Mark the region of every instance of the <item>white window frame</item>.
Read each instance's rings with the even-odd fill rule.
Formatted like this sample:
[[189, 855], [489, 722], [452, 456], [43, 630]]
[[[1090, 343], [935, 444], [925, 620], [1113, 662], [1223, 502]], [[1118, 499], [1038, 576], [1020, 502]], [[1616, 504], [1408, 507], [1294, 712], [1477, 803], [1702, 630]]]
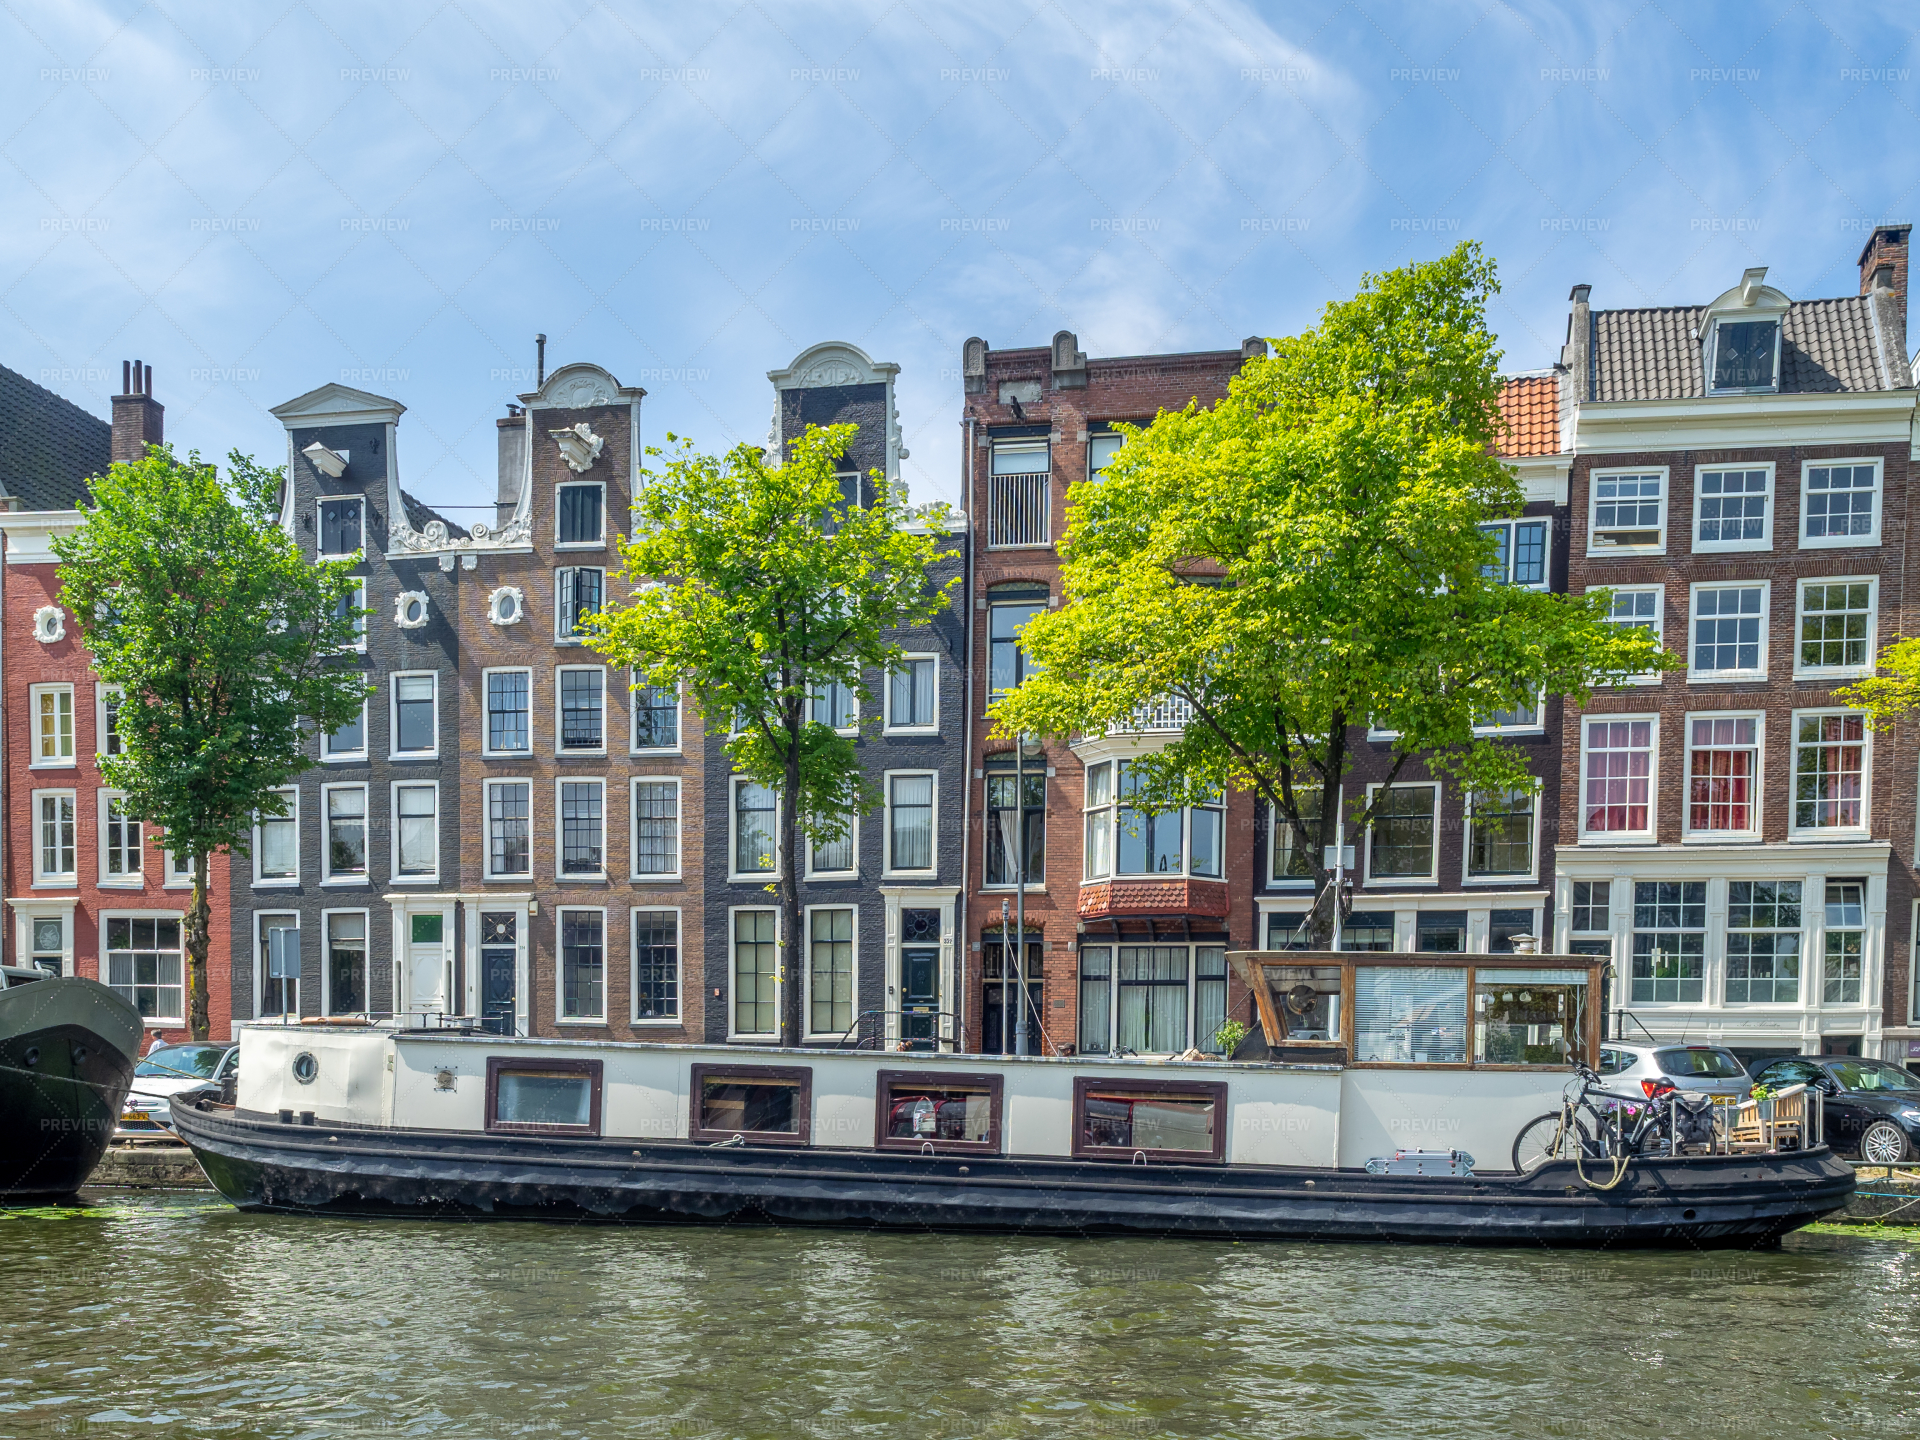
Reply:
[[[604, 482], [581, 479], [571, 479], [555, 483], [554, 491], [554, 550], [562, 552], [576, 552], [606, 550], [608, 538], [608, 521], [607, 488]], [[593, 541], [564, 541], [560, 540], [561, 492], [570, 488], [585, 488], [589, 486], [597, 488], [600, 499], [600, 539]]]
[[[340, 782], [321, 784], [319, 805], [321, 885], [332, 887], [371, 886], [373, 874], [372, 843], [375, 827], [371, 807], [370, 785], [365, 782]], [[336, 876], [331, 869], [331, 818], [329, 800], [334, 791], [358, 790], [362, 792], [364, 836], [366, 855], [366, 869], [358, 874], [349, 873]]]
[[805, 850], [805, 864], [803, 868], [803, 878], [807, 880], [844, 880], [857, 878], [859, 873], [860, 843], [860, 817], [856, 815], [849, 818], [848, 844], [852, 865], [848, 868], [837, 870], [821, 870], [813, 867], [814, 844], [802, 834], [800, 838]]
[[860, 906], [850, 901], [823, 901], [802, 906], [803, 954], [800, 958], [802, 985], [802, 1035], [804, 1040], [817, 1042], [840, 1039], [846, 1031], [815, 1032], [811, 1027], [812, 917], [815, 911], [847, 911], [852, 913], [852, 949], [850, 965], [851, 1003], [856, 1023], [860, 1014], [859, 991], [861, 955]]
[[[684, 833], [685, 827], [684, 792], [681, 777], [672, 775], [642, 774], [631, 776], [629, 781], [630, 861], [630, 879], [637, 883], [677, 882], [682, 879], [684, 867]], [[674, 863], [671, 870], [655, 873], [641, 873], [638, 868], [639, 841], [638, 830], [638, 788], [643, 784], [664, 784], [673, 787], [675, 814], [673, 831]]]
[[[553, 792], [554, 805], [555, 873], [556, 881], [561, 884], [577, 883], [596, 884], [606, 881], [612, 872], [608, 863], [610, 856], [606, 777], [599, 775], [579, 775], [563, 773], [555, 777]], [[563, 785], [587, 784], [597, 786], [600, 792], [601, 868], [594, 872], [568, 872], [564, 870], [566, 845], [562, 813]]]
[[[1850, 576], [1803, 576], [1796, 579], [1792, 643], [1793, 647], [1793, 679], [1798, 680], [1845, 680], [1871, 676], [1877, 667], [1879, 582], [1878, 575]], [[1855, 666], [1804, 666], [1801, 661], [1801, 631], [1804, 615], [1805, 588], [1809, 585], [1849, 585], [1865, 583], [1869, 588], [1867, 615], [1866, 659], [1863, 664]]]
[[130, 822], [139, 826], [141, 838], [135, 857], [140, 867], [137, 871], [116, 876], [110, 873], [108, 863], [108, 841], [109, 809], [116, 802], [124, 803], [126, 796], [124, 791], [102, 788], [96, 792], [97, 864], [97, 883], [100, 889], [121, 889], [140, 890], [145, 888], [147, 877], [145, 862], [148, 845], [148, 827], [143, 819], [133, 818]]
[[[1587, 559], [1619, 556], [1665, 555], [1667, 549], [1668, 531], [1668, 513], [1672, 502], [1670, 468], [1666, 466], [1618, 466], [1592, 470], [1587, 477]], [[1656, 544], [1632, 546], [1597, 546], [1594, 541], [1598, 482], [1610, 478], [1641, 477], [1657, 475], [1662, 482], [1659, 515], [1659, 538]]]
[[[607, 740], [611, 720], [606, 679], [607, 667], [603, 665], [563, 664], [554, 667], [553, 713], [554, 723], [553, 753], [557, 757], [584, 756], [604, 756], [608, 754]], [[564, 728], [563, 708], [564, 700], [564, 687], [563, 676], [569, 672], [597, 672], [599, 678], [601, 729], [600, 746], [573, 748], [563, 746]]]
[[[1280, 814], [1270, 805], [1266, 810], [1268, 835], [1265, 889], [1279, 891], [1312, 891], [1315, 883], [1313, 877], [1276, 877], [1275, 871], [1281, 851], [1282, 834]], [[1324, 788], [1319, 786], [1304, 786], [1296, 784], [1293, 788], [1297, 797], [1301, 791]], [[1354, 872], [1354, 866], [1350, 860], [1345, 869], [1348, 876]], [[1339, 796], [1344, 796], [1344, 784], [1337, 789]], [[1344, 829], [1344, 812], [1341, 817]]]
[[[180, 931], [181, 981], [182, 1010], [189, 1005], [189, 978], [187, 974], [187, 924], [184, 914], [177, 910], [133, 909], [102, 909], [98, 916], [98, 962], [100, 983], [111, 988], [107, 939], [109, 923], [117, 919], [140, 920], [169, 920], [178, 923]], [[142, 1017], [142, 1025], [149, 1030], [178, 1028], [185, 1024], [184, 1015]]]
[[370, 757], [370, 731], [369, 698], [364, 696], [361, 703], [360, 720], [362, 739], [360, 749], [351, 751], [333, 751], [329, 749], [330, 734], [322, 731], [319, 736], [319, 758], [322, 764], [345, 763], [365, 763]]
[[[1798, 545], [1800, 549], [1824, 549], [1876, 547], [1882, 544], [1886, 490], [1885, 464], [1882, 456], [1857, 456], [1803, 460], [1801, 465], [1800, 510]], [[1810, 473], [1813, 468], [1870, 465], [1874, 470], [1874, 525], [1870, 534], [1863, 537], [1850, 536], [1809, 538], [1807, 531]]]
[[[30, 761], [28, 769], [76, 769], [79, 747], [76, 687], [70, 682], [33, 684], [29, 686]], [[41, 698], [46, 695], [59, 695], [64, 693], [67, 699], [68, 713], [68, 754], [42, 759], [40, 753], [42, 739], [40, 707]]]
[[252, 829], [253, 889], [296, 888], [301, 884], [301, 795], [298, 786], [278, 787], [272, 792], [293, 797], [286, 816], [268, 817], [277, 823], [292, 823], [295, 841], [293, 849], [295, 864], [293, 875], [287, 877], [265, 878], [260, 871], [261, 841], [260, 815], [256, 812]]
[[[1655, 597], [1655, 612], [1652, 632], [1658, 645], [1664, 650], [1665, 585], [1655, 584], [1596, 585], [1587, 587], [1587, 593], [1597, 590], [1605, 590], [1614, 595], [1652, 593]], [[1655, 671], [1626, 676], [1613, 681], [1603, 688], [1625, 688], [1631, 686], [1656, 686], [1662, 683], [1665, 672]], [[1609, 618], [1605, 623], [1627, 628], [1644, 628], [1636, 624], [1631, 627]]]
[[[847, 737], [858, 736], [861, 717], [861, 695], [857, 685], [846, 685], [846, 690], [852, 714], [851, 722], [846, 725], [833, 727], [836, 734]], [[807, 721], [812, 724], [814, 707], [818, 700], [821, 687], [818, 683], [809, 683], [807, 693]]]
[[[389, 693], [389, 760], [400, 762], [438, 759], [440, 755], [439, 736], [439, 674], [437, 670], [389, 671], [387, 678]], [[399, 748], [399, 680], [428, 677], [433, 682], [433, 709], [431, 727], [433, 746], [430, 750], [404, 751]]]
[[[483, 668], [481, 672], [479, 694], [481, 703], [480, 726], [481, 753], [483, 757], [527, 759], [533, 755], [537, 734], [535, 691], [532, 681], [534, 672], [530, 666], [496, 666]], [[520, 750], [502, 750], [491, 747], [491, 729], [490, 684], [493, 675], [520, 674], [525, 676], [527, 681], [527, 748]]]
[[[336, 915], [358, 915], [363, 921], [363, 944], [365, 951], [366, 982], [368, 1010], [375, 1009], [372, 979], [374, 954], [371, 911], [363, 907], [348, 906], [320, 910], [317, 931], [317, 959], [319, 966], [320, 1015], [327, 1016], [334, 1014], [331, 992], [330, 939], [330, 918]], [[304, 940], [302, 946], [302, 964], [304, 969]], [[351, 1014], [366, 1012], [341, 1012]]]
[[[1578, 842], [1590, 845], [1647, 845], [1656, 843], [1659, 830], [1658, 806], [1660, 782], [1660, 759], [1662, 739], [1661, 717], [1655, 712], [1640, 711], [1620, 713], [1590, 713], [1579, 716], [1575, 801]], [[1644, 722], [1649, 724], [1648, 826], [1645, 831], [1588, 830], [1585, 823], [1587, 811], [1585, 797], [1587, 742], [1587, 725], [1597, 723], [1631, 723]]]
[[[482, 782], [482, 861], [483, 881], [530, 883], [535, 869], [534, 842], [537, 831], [534, 821], [533, 777], [491, 777]], [[507, 786], [526, 786], [528, 805], [528, 862], [526, 870], [518, 872], [496, 872], [492, 869], [493, 853], [491, 843], [491, 796], [494, 790]]]
[[561, 576], [564, 571], [594, 570], [601, 576], [600, 589], [603, 608], [608, 598], [607, 580], [608, 568], [604, 565], [582, 565], [578, 566], [555, 566], [552, 573], [552, 591], [555, 601], [553, 640], [556, 645], [578, 646], [584, 643], [580, 634], [563, 633], [560, 627], [565, 617], [565, 609], [561, 603]]
[[[404, 779], [389, 781], [390, 801], [389, 805], [390, 823], [389, 838], [390, 880], [393, 885], [434, 885], [439, 883], [442, 864], [442, 838], [440, 828], [443, 809], [440, 805], [440, 782], [436, 779]], [[398, 806], [399, 794], [402, 788], [431, 788], [434, 794], [434, 867], [431, 873], [405, 875], [401, 874], [401, 818]]]
[[[1689, 595], [1686, 642], [1687, 680], [1691, 684], [1747, 683], [1768, 678], [1770, 657], [1772, 588], [1769, 580], [1744, 579], [1732, 581], [1694, 582], [1689, 586]], [[1761, 591], [1761, 605], [1759, 613], [1760, 635], [1758, 646], [1758, 669], [1702, 672], [1696, 666], [1696, 624], [1699, 619], [1698, 606], [1699, 597], [1706, 592], [1756, 589]]]
[[[356, 614], [353, 621], [355, 628], [355, 639], [351, 644], [341, 647], [341, 653], [367, 653], [367, 615]], [[367, 578], [363, 576], [348, 576], [348, 580], [353, 587], [353, 593], [349, 600], [349, 609], [358, 612], [367, 610]]]
[[[1708, 396], [1730, 396], [1779, 393], [1781, 378], [1781, 360], [1785, 310], [1760, 310], [1723, 313], [1714, 317], [1711, 330], [1702, 349], [1704, 386]], [[1772, 367], [1773, 382], [1764, 386], [1720, 387], [1714, 381], [1717, 365], [1720, 331], [1722, 324], [1747, 324], [1752, 323], [1772, 323], [1775, 331]]]
[[1801, 719], [1834, 716], [1858, 716], [1864, 713], [1857, 709], [1840, 706], [1794, 708], [1789, 717], [1787, 772], [1788, 836], [1790, 840], [1810, 841], [1859, 840], [1871, 837], [1873, 794], [1874, 736], [1871, 727], [1863, 727], [1861, 779], [1861, 823], [1856, 827], [1800, 827], [1797, 823], [1797, 798], [1794, 794], [1794, 783], [1798, 773], [1799, 730]]
[[676, 744], [670, 747], [641, 746], [638, 742], [638, 712], [636, 680], [641, 688], [647, 685], [644, 675], [630, 675], [629, 694], [629, 753], [635, 755], [678, 755], [684, 753], [684, 734], [685, 718], [683, 685], [677, 679], [672, 688], [675, 695], [675, 724]]
[[[1760, 462], [1737, 462], [1695, 465], [1693, 473], [1693, 498], [1689, 540], [1691, 553], [1728, 553], [1770, 551], [1774, 548], [1774, 527], [1777, 504], [1777, 477], [1774, 461]], [[1707, 473], [1763, 470], [1766, 476], [1764, 537], [1760, 540], [1720, 541], [1704, 542], [1699, 539], [1704, 499], [1702, 481]]]
[[[780, 906], [763, 905], [732, 905], [727, 908], [726, 930], [724, 1003], [728, 1042], [765, 1042], [778, 1040], [780, 1019], [784, 1011], [785, 980], [780, 959], [783, 936], [783, 921]], [[734, 999], [734, 982], [737, 976], [737, 963], [734, 951], [736, 942], [736, 915], [742, 911], [760, 911], [772, 914], [774, 918], [776, 963], [774, 1005], [775, 1029], [767, 1032], [740, 1032], [735, 1029], [737, 1010]]]
[[191, 889], [193, 879], [191, 863], [182, 869], [178, 862], [184, 858], [190, 862], [191, 857], [183, 857], [165, 845], [163, 837], [160, 847], [163, 865], [162, 888], [176, 890]]
[[938, 733], [940, 726], [940, 664], [937, 652], [905, 652], [897, 658], [902, 662], [928, 661], [933, 667], [933, 718], [929, 724], [902, 724], [895, 721], [892, 704], [895, 673], [889, 670], [883, 677], [883, 735], [929, 735]]
[[[610, 952], [612, 939], [608, 908], [604, 906], [569, 904], [555, 905], [553, 1000], [554, 1024], [561, 1026], [583, 1026], [604, 1027], [607, 1023], [612, 974]], [[567, 1016], [564, 1012], [565, 982], [564, 929], [566, 916], [575, 913], [598, 914], [602, 928], [602, 1003], [598, 1014], [589, 1016]]]
[[[783, 814], [784, 797], [775, 790], [774, 825], [775, 843], [771, 868], [765, 871], [741, 872], [736, 869], [738, 850], [738, 790], [743, 785], [753, 783], [748, 777], [736, 774], [728, 778], [727, 874], [729, 882], [761, 883], [779, 880], [778, 834]], [[729, 954], [732, 941], [729, 931]]]
[[[637, 905], [630, 908], [628, 945], [629, 959], [629, 1024], [636, 1028], [683, 1029], [685, 1025], [688, 978], [685, 916], [682, 907], [675, 905]], [[664, 1016], [641, 1018], [638, 1013], [638, 954], [639, 916], [650, 913], [670, 913], [675, 916], [675, 925], [678, 975], [677, 982], [678, 1000], [676, 1012], [672, 1017]]]
[[[334, 495], [316, 495], [314, 502], [314, 516], [316, 559], [322, 561], [334, 561], [358, 558], [366, 552], [367, 500], [364, 495], [338, 494]], [[320, 548], [325, 531], [323, 519], [324, 505], [337, 502], [351, 501], [358, 504], [360, 543], [355, 550], [340, 552], [325, 551]]]
[[[269, 958], [262, 940], [263, 921], [279, 920], [292, 921], [290, 925], [273, 928], [290, 928], [304, 933], [301, 913], [296, 910], [258, 909], [253, 912], [253, 932], [252, 943], [254, 952], [252, 1017], [256, 1022], [265, 1021], [262, 1011]], [[296, 1017], [300, 1014], [299, 994], [303, 977], [294, 977], [294, 1013]], [[301, 944], [301, 961], [304, 969], [304, 937]]]
[[[1545, 591], [1550, 589], [1553, 564], [1553, 516], [1522, 516], [1483, 522], [1479, 527], [1482, 534], [1489, 534], [1497, 530], [1505, 532], [1506, 575], [1498, 582], [1532, 590]], [[1546, 544], [1543, 562], [1543, 578], [1539, 581], [1522, 584], [1510, 579], [1513, 569], [1514, 543], [1514, 529], [1522, 525], [1539, 525], [1545, 530]]]
[[1545, 712], [1547, 696], [1544, 684], [1538, 692], [1534, 706], [1535, 718], [1531, 724], [1502, 725], [1487, 723], [1476, 723], [1472, 728], [1475, 735], [1494, 737], [1503, 736], [1531, 736], [1544, 734], [1546, 730]]
[[[72, 888], [78, 886], [79, 834], [79, 814], [76, 789], [36, 789], [31, 793], [32, 809], [33, 887]], [[44, 799], [68, 800], [73, 810], [74, 842], [73, 846], [74, 866], [71, 871], [59, 872], [44, 870], [42, 863], [44, 856], [41, 827], [41, 808]]]
[[[1425, 876], [1386, 876], [1375, 879], [1371, 870], [1371, 824], [1362, 833], [1359, 840], [1364, 868], [1363, 887], [1437, 887], [1440, 882], [1439, 852], [1445, 787], [1439, 779], [1422, 779], [1394, 783], [1393, 789], [1431, 788], [1433, 792], [1432, 827], [1430, 846], [1429, 869]], [[1373, 805], [1375, 793], [1384, 787], [1380, 782], [1371, 782], [1366, 787], [1364, 803], [1369, 808]]]
[[[908, 768], [882, 771], [883, 803], [883, 879], [923, 879], [938, 875], [940, 862], [939, 844], [940, 797], [939, 770], [926, 768]], [[929, 864], [923, 868], [903, 870], [895, 866], [892, 850], [893, 832], [893, 783], [895, 779], [929, 777], [933, 780], [929, 815], [930, 849]]]
[[[110, 728], [108, 718], [108, 700], [121, 698], [124, 694], [124, 687], [116, 684], [96, 683], [95, 714], [96, 725], [95, 740], [97, 757], [113, 753], [104, 749], [109, 733], [118, 734], [117, 722]], [[123, 740], [121, 754], [125, 753]]]
[[1547, 797], [1545, 786], [1536, 777], [1533, 783], [1533, 816], [1529, 851], [1530, 867], [1526, 872], [1506, 872], [1498, 874], [1476, 875], [1472, 872], [1474, 809], [1474, 791], [1463, 791], [1463, 841], [1461, 859], [1462, 886], [1482, 887], [1536, 883], [1539, 875], [1542, 821]]
[[[1683, 842], [1698, 844], [1752, 842], [1762, 838], [1766, 761], [1766, 714], [1763, 709], [1690, 710], [1682, 718], [1683, 727], [1680, 750], [1681, 772], [1681, 826]], [[1691, 759], [1694, 746], [1691, 734], [1694, 720], [1749, 719], [1755, 721], [1755, 760], [1752, 790], [1751, 827], [1742, 831], [1698, 829], [1692, 827], [1691, 783], [1692, 779]]]

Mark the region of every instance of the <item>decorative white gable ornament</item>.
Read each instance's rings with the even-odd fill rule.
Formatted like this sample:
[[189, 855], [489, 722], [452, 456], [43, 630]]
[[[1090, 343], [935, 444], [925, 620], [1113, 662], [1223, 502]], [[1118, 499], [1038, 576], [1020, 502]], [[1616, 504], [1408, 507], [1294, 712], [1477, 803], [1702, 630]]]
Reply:
[[405, 591], [396, 597], [395, 624], [404, 629], [415, 629], [423, 627], [429, 618], [429, 599], [424, 591]]
[[491, 623], [497, 626], [513, 625], [521, 621], [524, 614], [524, 598], [522, 588], [515, 586], [502, 586], [493, 590], [489, 597], [488, 616]]
[[582, 421], [569, 428], [549, 432], [557, 442], [567, 464], [575, 473], [584, 473], [598, 460], [606, 441], [594, 433], [588, 422]]
[[336, 452], [320, 442], [316, 441], [303, 449], [302, 453], [307, 456], [316, 469], [330, 478], [341, 478], [349, 462], [350, 452]]
[[41, 644], [52, 644], [63, 640], [66, 634], [64, 612], [59, 606], [45, 605], [35, 610], [33, 618], [33, 629], [35, 637]]

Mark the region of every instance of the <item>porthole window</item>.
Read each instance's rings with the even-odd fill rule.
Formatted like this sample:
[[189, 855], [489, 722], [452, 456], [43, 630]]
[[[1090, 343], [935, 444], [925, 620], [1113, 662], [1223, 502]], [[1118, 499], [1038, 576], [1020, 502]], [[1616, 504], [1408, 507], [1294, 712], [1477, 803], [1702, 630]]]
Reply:
[[429, 613], [429, 602], [426, 593], [418, 591], [401, 592], [396, 601], [396, 623], [400, 628], [415, 629], [426, 625]]
[[316, 1079], [318, 1071], [317, 1058], [310, 1052], [301, 1052], [294, 1058], [291, 1068], [295, 1079], [302, 1084], [311, 1084]]
[[489, 619], [494, 625], [503, 626], [517, 624], [522, 620], [524, 611], [524, 599], [522, 590], [516, 586], [502, 586], [492, 591], [489, 598]]
[[41, 644], [53, 644], [65, 638], [64, 612], [59, 606], [48, 605], [37, 608], [33, 617], [34, 636]]

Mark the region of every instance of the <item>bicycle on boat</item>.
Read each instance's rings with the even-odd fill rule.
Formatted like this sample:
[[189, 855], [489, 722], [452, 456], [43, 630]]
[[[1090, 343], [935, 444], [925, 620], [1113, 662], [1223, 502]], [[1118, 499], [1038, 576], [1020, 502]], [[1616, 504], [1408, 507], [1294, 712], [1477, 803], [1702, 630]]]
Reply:
[[1601, 1076], [1582, 1062], [1574, 1060], [1578, 1092], [1570, 1081], [1561, 1111], [1540, 1116], [1521, 1128], [1513, 1147], [1512, 1164], [1515, 1173], [1527, 1173], [1550, 1158], [1613, 1162], [1615, 1184], [1630, 1156], [1673, 1151], [1673, 1110], [1677, 1088], [1668, 1080], [1642, 1081], [1647, 1101], [1640, 1105], [1607, 1092]]

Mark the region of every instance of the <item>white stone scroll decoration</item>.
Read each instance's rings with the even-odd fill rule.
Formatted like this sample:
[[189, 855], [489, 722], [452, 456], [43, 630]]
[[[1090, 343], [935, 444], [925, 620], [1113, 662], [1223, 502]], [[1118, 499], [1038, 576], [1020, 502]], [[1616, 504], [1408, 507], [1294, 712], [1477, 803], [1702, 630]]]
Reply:
[[64, 612], [59, 606], [47, 605], [39, 607], [34, 613], [32, 623], [35, 638], [44, 645], [56, 643], [64, 639], [66, 634]]
[[593, 432], [589, 423], [582, 421], [571, 427], [549, 432], [556, 441], [569, 468], [576, 473], [583, 473], [590, 469], [600, 456], [606, 441]]

